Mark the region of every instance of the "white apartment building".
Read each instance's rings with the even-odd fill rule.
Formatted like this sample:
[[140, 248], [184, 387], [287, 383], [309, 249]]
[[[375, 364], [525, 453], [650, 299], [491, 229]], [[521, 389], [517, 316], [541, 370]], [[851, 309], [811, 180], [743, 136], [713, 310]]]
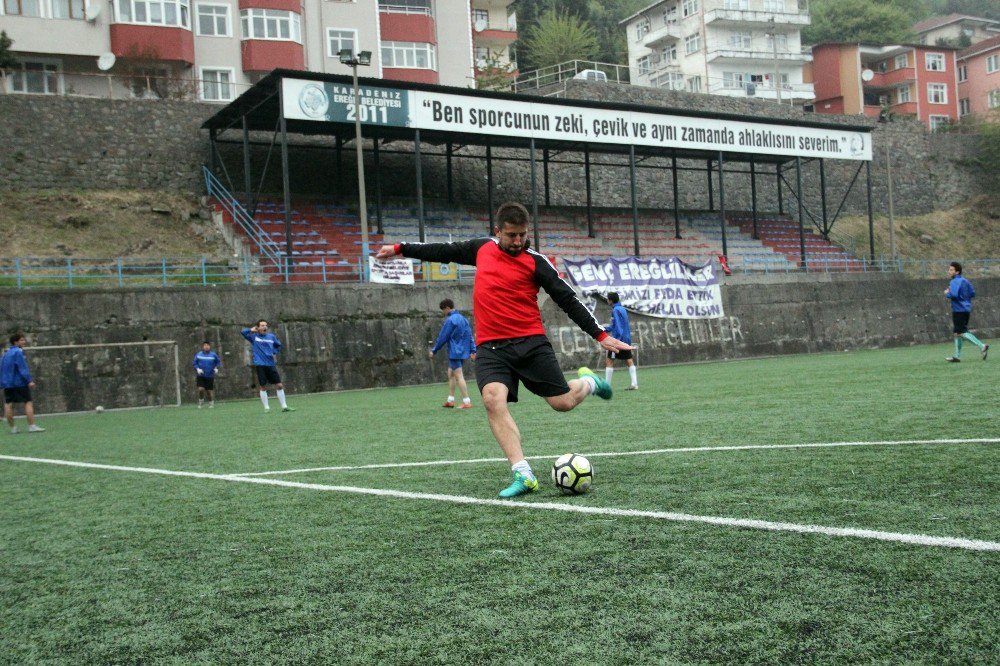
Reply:
[[732, 96], [753, 96], [793, 103], [811, 100], [813, 96], [812, 84], [803, 84], [803, 65], [811, 60], [811, 55], [802, 51], [800, 29], [810, 23], [807, 0], [660, 0], [620, 22], [626, 30], [631, 84]]
[[475, 88], [476, 79], [486, 68], [514, 70], [509, 46], [517, 39], [515, 19], [509, 9], [512, 0], [203, 0], [0, 0], [0, 27], [13, 41], [12, 48], [19, 64], [7, 73], [3, 92], [15, 94], [61, 94], [106, 97], [175, 97], [228, 103], [270, 70], [280, 68], [349, 75], [352, 68], [339, 62], [339, 50], [371, 51], [371, 66], [358, 68], [361, 76]]

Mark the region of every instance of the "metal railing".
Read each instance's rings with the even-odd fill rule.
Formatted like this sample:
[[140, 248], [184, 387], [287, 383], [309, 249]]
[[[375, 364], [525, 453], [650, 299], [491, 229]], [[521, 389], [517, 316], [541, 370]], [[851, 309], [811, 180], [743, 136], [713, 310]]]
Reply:
[[230, 284], [250, 284], [255, 272], [247, 257], [230, 260], [222, 260], [203, 257], [199, 259], [162, 257], [158, 259], [117, 257], [119, 258], [26, 258], [0, 259], [0, 287], [23, 289], [54, 288], [108, 288], [199, 286]]
[[585, 70], [595, 70], [603, 72], [607, 75], [608, 82], [619, 83], [629, 83], [629, 67], [625, 65], [579, 60], [572, 60], [521, 74], [511, 85], [511, 89], [515, 92], [537, 89], [546, 86], [559, 83], [572, 78], [577, 74]]
[[203, 167], [203, 173], [208, 194], [218, 202], [245, 234], [254, 244], [261, 256], [273, 266], [281, 269], [283, 265], [282, 258], [283, 254], [281, 248], [262, 228], [245, 209], [239, 201], [224, 187], [207, 167]]

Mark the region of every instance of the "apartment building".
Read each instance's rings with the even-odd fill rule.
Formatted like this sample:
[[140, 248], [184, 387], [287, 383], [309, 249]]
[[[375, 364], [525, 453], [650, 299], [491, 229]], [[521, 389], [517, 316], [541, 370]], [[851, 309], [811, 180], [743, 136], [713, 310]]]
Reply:
[[936, 45], [940, 42], [955, 46], [970, 45], [1000, 35], [1000, 21], [959, 14], [933, 17], [917, 23], [912, 26], [912, 31], [916, 34], [918, 43], [922, 45]]
[[338, 54], [343, 49], [372, 52], [371, 66], [358, 68], [362, 76], [474, 88], [477, 76], [487, 64], [493, 69], [514, 70], [510, 47], [517, 37], [515, 19], [509, 10], [510, 0], [205, 0], [0, 0], [0, 26], [13, 41], [13, 52], [19, 63], [6, 77], [5, 92], [116, 97], [138, 96], [195, 98], [212, 102], [228, 102], [275, 67], [350, 75], [352, 68], [341, 63]]
[[1000, 34], [977, 43], [959, 53], [957, 59], [958, 75], [959, 117], [988, 115], [1000, 122]]
[[807, 0], [664, 0], [654, 3], [621, 22], [627, 31], [629, 67], [631, 84], [732, 96], [753, 96], [798, 104], [813, 97], [812, 86], [803, 82], [803, 65], [811, 60], [811, 55], [802, 51], [800, 34], [802, 27], [810, 24]]
[[812, 62], [805, 72], [806, 78], [815, 84], [814, 110], [818, 113], [855, 114], [877, 117], [885, 113], [915, 116], [932, 131], [958, 119], [958, 73], [956, 56], [958, 49], [941, 46], [907, 45], [872, 45], [852, 43], [824, 43], [812, 47]]

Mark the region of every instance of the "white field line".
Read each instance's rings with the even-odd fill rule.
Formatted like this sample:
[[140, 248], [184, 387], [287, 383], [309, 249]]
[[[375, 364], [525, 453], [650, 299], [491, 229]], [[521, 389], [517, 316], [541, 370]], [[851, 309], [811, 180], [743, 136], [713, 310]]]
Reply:
[[693, 515], [681, 513], [581, 506], [569, 503], [518, 501], [479, 498], [475, 497], [296, 482], [275, 479], [238, 477], [227, 475], [88, 463], [84, 462], [1, 455], [0, 460], [4, 460], [123, 472], [129, 472], [224, 481], [234, 483], [246, 483], [279, 487], [415, 500], [445, 502], [456, 504], [542, 511], [550, 511], [629, 518], [644, 518], [663, 521], [704, 524], [728, 527], [866, 539], [922, 546], [957, 548], [967, 550], [1000, 552], [1000, 542], [951, 537], [943, 537], [852, 528], [843, 528], [748, 519]]
[[[768, 450], [882, 446], [927, 445], [983, 444], [1000, 443], [1000, 438], [974, 439], [901, 440], [895, 441], [810, 443], [779, 445], [741, 445], [710, 447], [671, 448], [616, 452], [600, 452], [582, 453], [586, 457], [617, 457], [685, 453], [753, 450]], [[247, 477], [270, 476], [327, 471], [344, 471], [373, 469], [418, 467], [465, 464], [506, 462], [506, 458], [490, 458], [420, 461], [416, 462], [334, 466], [242, 473], [227, 475], [233, 477]], [[526, 456], [527, 460], [551, 459], [565, 452], [555, 455], [545, 455]]]

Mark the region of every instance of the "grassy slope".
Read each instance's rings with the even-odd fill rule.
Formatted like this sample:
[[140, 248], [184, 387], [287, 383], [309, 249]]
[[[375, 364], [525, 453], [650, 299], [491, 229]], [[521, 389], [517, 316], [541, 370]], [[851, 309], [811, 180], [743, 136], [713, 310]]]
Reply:
[[[885, 662], [996, 663], [1000, 638], [1000, 554], [648, 520], [468, 506], [0, 461], [0, 547], [9, 573], [0, 579], [0, 653], [13, 662], [161, 662], [548, 663], [559, 660], [611, 663]], [[530, 455], [546, 456], [536, 470], [560, 453], [741, 444], [996, 436], [998, 369], [993, 363], [944, 364], [942, 346], [640, 369], [641, 391], [619, 394], [610, 404], [592, 399], [570, 414], [555, 414], [533, 396], [514, 407]], [[946, 446], [688, 453], [593, 458], [598, 480], [592, 494], [561, 499], [547, 482], [539, 494], [525, 500], [672, 511], [1000, 540], [1000, 460], [996, 443]], [[463, 413], [439, 408], [442, 386], [291, 397], [298, 413], [263, 415], [258, 401], [226, 402], [213, 411], [184, 408], [51, 418], [45, 435], [0, 438], [0, 453], [224, 473], [318, 466], [498, 456], [480, 407]], [[288, 480], [493, 497], [508, 472], [498, 463], [288, 475]]]

